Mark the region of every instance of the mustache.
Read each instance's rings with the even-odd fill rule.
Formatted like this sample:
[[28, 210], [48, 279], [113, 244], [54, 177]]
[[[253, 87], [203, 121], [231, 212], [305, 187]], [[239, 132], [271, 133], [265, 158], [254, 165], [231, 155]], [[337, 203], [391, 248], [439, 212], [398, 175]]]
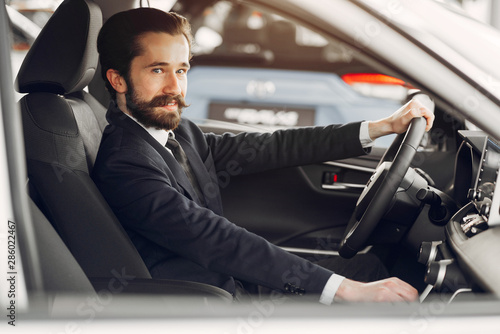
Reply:
[[183, 96], [179, 94], [180, 95], [163, 95], [154, 97], [149, 103], [150, 108], [151, 107], [161, 107], [166, 105], [171, 102], [176, 102], [178, 106], [179, 109], [188, 107], [190, 105], [186, 103], [186, 102]]

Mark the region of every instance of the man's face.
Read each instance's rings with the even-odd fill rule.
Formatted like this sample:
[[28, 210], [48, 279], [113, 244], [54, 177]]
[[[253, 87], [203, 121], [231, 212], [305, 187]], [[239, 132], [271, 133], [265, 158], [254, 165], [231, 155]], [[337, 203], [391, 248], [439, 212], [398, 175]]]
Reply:
[[186, 106], [184, 99], [187, 89], [187, 72], [189, 68], [190, 49], [186, 38], [182, 35], [173, 36], [166, 33], [150, 32], [138, 37], [142, 50], [141, 54], [132, 60], [127, 81], [128, 90], [126, 96], [127, 108], [136, 119], [145, 126], [169, 130], [175, 129], [179, 125], [182, 108]]

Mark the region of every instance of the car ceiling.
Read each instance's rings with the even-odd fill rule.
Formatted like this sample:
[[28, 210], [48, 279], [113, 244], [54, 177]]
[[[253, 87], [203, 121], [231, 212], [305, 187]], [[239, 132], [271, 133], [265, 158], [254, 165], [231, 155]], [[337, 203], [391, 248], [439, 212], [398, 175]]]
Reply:
[[99, 5], [102, 11], [104, 20], [116, 13], [122, 11], [129, 9], [141, 7], [161, 7], [165, 10], [175, 4], [174, 10], [183, 13], [185, 8], [189, 8], [189, 12], [196, 15], [204, 10], [208, 6], [215, 2], [215, 0], [182, 0], [178, 1], [174, 0], [92, 0]]
[[103, 15], [103, 19], [105, 20], [114, 14], [118, 12], [123, 11], [134, 8], [141, 7], [141, 4], [146, 7], [149, 2], [145, 0], [143, 1], [137, 0], [92, 0], [98, 4], [101, 9]]

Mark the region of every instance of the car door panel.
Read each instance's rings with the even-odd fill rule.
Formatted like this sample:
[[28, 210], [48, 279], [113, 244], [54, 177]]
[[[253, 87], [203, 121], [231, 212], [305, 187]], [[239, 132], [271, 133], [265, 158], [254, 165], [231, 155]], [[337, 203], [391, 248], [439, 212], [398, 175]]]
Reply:
[[[332, 244], [338, 244], [362, 190], [372, 173], [372, 169], [351, 163], [366, 159], [359, 158], [346, 162], [334, 162], [268, 171], [261, 173], [234, 177], [228, 185], [222, 191], [222, 196], [225, 216], [233, 222], [281, 246], [307, 248], [315, 248], [327, 239], [332, 249]], [[332, 184], [325, 184], [325, 177], [328, 174], [338, 175], [337, 181]]]

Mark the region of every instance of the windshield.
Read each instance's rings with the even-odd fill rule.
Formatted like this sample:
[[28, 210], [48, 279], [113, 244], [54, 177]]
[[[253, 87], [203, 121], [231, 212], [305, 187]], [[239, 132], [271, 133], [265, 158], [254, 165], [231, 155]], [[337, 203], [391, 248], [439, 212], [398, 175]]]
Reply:
[[[461, 71], [492, 92], [498, 93], [498, 83], [494, 84], [500, 77], [500, 69], [497, 65], [500, 54], [500, 32], [497, 30], [470, 17], [462, 10], [431, 1], [391, 0], [361, 0], [361, 2], [370, 7], [422, 44], [432, 49], [453, 66]], [[479, 71], [483, 74], [478, 75]]]

